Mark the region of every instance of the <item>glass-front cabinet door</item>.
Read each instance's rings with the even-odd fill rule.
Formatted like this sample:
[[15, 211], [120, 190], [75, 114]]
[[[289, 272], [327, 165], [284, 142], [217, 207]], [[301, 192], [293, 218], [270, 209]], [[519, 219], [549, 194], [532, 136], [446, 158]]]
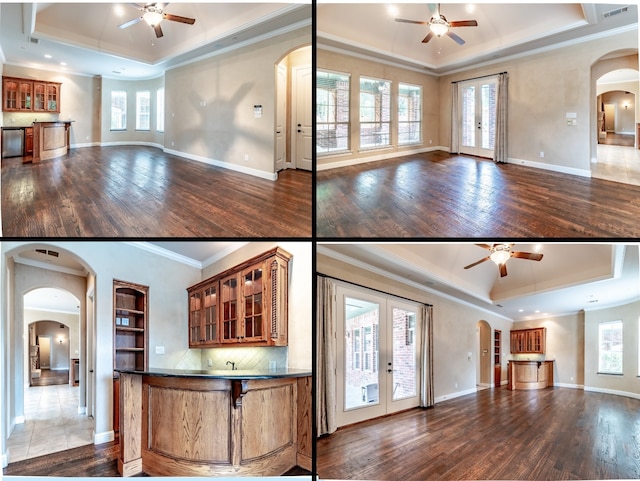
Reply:
[[201, 315], [202, 291], [197, 291], [189, 294], [189, 339], [190, 345], [198, 344], [202, 341], [201, 326]]
[[46, 87], [44, 83], [34, 83], [34, 111], [44, 111], [45, 109]]
[[222, 279], [221, 283], [222, 321], [222, 329], [221, 342], [236, 342], [239, 335], [238, 300], [239, 302], [238, 275], [232, 275], [232, 276]]
[[245, 270], [243, 274], [244, 320], [244, 331], [242, 338], [248, 342], [253, 341], [259, 341], [263, 339], [265, 335], [263, 323], [263, 303], [264, 299], [263, 290], [263, 268], [262, 263], [257, 266]]
[[217, 311], [218, 307], [217, 300], [217, 283], [216, 283], [204, 289], [204, 342], [217, 342], [218, 338], [217, 328], [218, 326], [218, 318]]

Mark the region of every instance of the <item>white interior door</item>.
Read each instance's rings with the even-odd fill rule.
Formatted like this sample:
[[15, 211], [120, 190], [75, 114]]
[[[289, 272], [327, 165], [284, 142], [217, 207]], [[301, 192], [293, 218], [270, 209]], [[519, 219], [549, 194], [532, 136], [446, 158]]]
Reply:
[[286, 123], [287, 87], [287, 74], [288, 70], [286, 65], [283, 60], [277, 67], [276, 106], [276, 121], [275, 144], [276, 148], [275, 159], [275, 172], [285, 169], [286, 155]]
[[293, 69], [292, 77], [294, 82], [293, 89], [292, 110], [295, 124], [294, 131], [296, 134], [293, 138], [293, 146], [292, 150], [295, 155], [295, 167], [299, 169], [312, 170], [313, 137], [312, 120], [313, 107], [312, 102], [312, 70], [311, 66], [298, 66]]
[[461, 153], [489, 158], [493, 158], [495, 143], [496, 112], [497, 94], [497, 78], [489, 78], [461, 83], [459, 87], [459, 100], [461, 125], [460, 126], [460, 144], [459, 149]]
[[337, 367], [337, 405], [336, 420], [340, 427], [413, 407], [418, 406], [420, 389], [419, 347], [420, 311], [419, 306], [406, 303], [369, 291], [339, 285], [337, 289], [338, 326]]

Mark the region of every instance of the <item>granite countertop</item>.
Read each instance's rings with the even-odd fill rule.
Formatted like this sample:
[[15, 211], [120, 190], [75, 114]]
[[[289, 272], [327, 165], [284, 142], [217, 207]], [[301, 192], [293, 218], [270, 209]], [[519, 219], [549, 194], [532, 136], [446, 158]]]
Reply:
[[283, 368], [272, 370], [267, 369], [263, 370], [233, 370], [229, 369], [219, 370], [192, 370], [170, 369], [161, 369], [151, 368], [145, 371], [141, 371], [122, 369], [116, 369], [117, 372], [127, 374], [135, 374], [165, 377], [181, 377], [211, 379], [245, 380], [258, 379], [290, 378], [293, 377], [305, 377], [313, 375], [310, 370]]
[[21, 125], [16, 125], [4, 126], [0, 128], [3, 130], [22, 130], [27, 128], [31, 128], [35, 123], [43, 124], [44, 123], [63, 123], [68, 124], [73, 123], [76, 121], [74, 120], [52, 120], [50, 121], [35, 121], [32, 123], [27, 125], [19, 126]]

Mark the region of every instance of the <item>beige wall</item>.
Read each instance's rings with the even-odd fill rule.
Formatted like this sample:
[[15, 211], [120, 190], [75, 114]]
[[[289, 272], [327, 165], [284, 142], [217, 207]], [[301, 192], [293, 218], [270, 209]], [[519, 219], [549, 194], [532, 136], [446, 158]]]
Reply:
[[[316, 163], [319, 167], [347, 165], [368, 161], [378, 160], [382, 157], [386, 158], [408, 152], [427, 149], [438, 146], [439, 137], [438, 106], [439, 86], [437, 78], [410, 70], [373, 62], [367, 60], [317, 48], [317, 68], [341, 73], [350, 74], [350, 153], [346, 154], [319, 156]], [[397, 91], [399, 81], [421, 86], [423, 98], [422, 105], [423, 110], [422, 121], [422, 144], [403, 147], [397, 147], [397, 125], [392, 121], [391, 142], [393, 146], [389, 148], [359, 151], [359, 82], [360, 76], [392, 81], [392, 100], [391, 105], [392, 119], [397, 119]]]
[[[207, 279], [239, 264], [274, 247], [279, 246], [292, 255], [289, 272], [289, 314], [288, 333], [289, 341], [286, 350], [275, 348], [216, 348], [215, 353], [210, 350], [203, 350], [202, 357], [202, 368], [207, 369], [206, 364], [208, 359], [224, 361], [228, 359], [241, 363], [245, 362], [247, 357], [259, 355], [268, 363], [269, 359], [278, 360], [278, 367], [282, 367], [280, 363], [284, 356], [290, 368], [305, 369], [312, 369], [312, 301], [312, 246], [310, 242], [250, 242], [221, 260], [210, 265], [203, 269], [202, 279]], [[213, 367], [224, 369], [225, 365]]]
[[[511, 328], [511, 321], [479, 309], [385, 277], [342, 262], [322, 254], [317, 254], [317, 272], [399, 296], [405, 297], [416, 301], [433, 305], [434, 315], [434, 393], [437, 401], [476, 391], [480, 344], [478, 321], [484, 320], [494, 329], [502, 330], [503, 336], [503, 354], [509, 352], [509, 337], [504, 336]], [[503, 356], [502, 364], [502, 380], [506, 379], [507, 356]], [[472, 359], [467, 359], [470, 352]]]
[[[596, 129], [596, 112], [591, 110], [595, 106], [596, 92], [591, 83], [591, 65], [600, 58], [613, 51], [638, 48], [638, 34], [636, 30], [605, 38], [473, 69], [440, 78], [440, 145], [449, 145], [450, 140], [451, 104], [450, 82], [505, 71], [509, 72], [509, 113], [508, 156], [515, 162], [546, 164], [546, 168], [556, 168], [575, 173], [589, 173], [591, 159], [590, 140], [591, 124]], [[567, 126], [566, 112], [577, 113], [577, 126]], [[540, 158], [540, 152], [544, 152], [544, 158]]]
[[[165, 72], [166, 103], [165, 148], [185, 156], [258, 175], [275, 175], [275, 90], [276, 66], [285, 55], [297, 48], [311, 44], [311, 27], [267, 39], [255, 44], [180, 67]], [[254, 105], [262, 105], [262, 118], [254, 118]]]
[[[585, 390], [590, 390], [627, 395], [640, 399], [640, 385], [638, 381], [639, 369], [639, 340], [640, 302], [604, 309], [589, 311], [585, 312], [585, 358], [584, 365], [585, 369], [584, 380]], [[602, 322], [615, 321], [623, 320], [623, 375], [598, 374], [598, 324]]]
[[[47, 321], [54, 321], [59, 330], [59, 324], [63, 324], [69, 328], [68, 335], [68, 350], [69, 358], [79, 358], [80, 354], [80, 318], [79, 314], [63, 313], [29, 309], [24, 309], [24, 323], [27, 330], [29, 325], [36, 322]], [[68, 361], [65, 368], [69, 368]], [[51, 338], [55, 342], [55, 336]]]
[[[102, 78], [102, 87], [101, 104], [105, 107], [102, 109], [101, 130], [102, 142], [108, 144], [112, 143], [133, 144], [137, 143], [150, 144], [161, 147], [163, 146], [164, 134], [156, 130], [156, 116], [157, 108], [156, 91], [164, 86], [164, 76], [147, 80], [126, 80]], [[123, 90], [127, 92], [127, 126], [126, 131], [110, 131], [111, 119], [111, 92], [115, 90]], [[150, 131], [136, 131], [136, 91], [149, 91], [151, 103]]]
[[[546, 352], [544, 356], [526, 355], [510, 355], [514, 359], [525, 358], [554, 360], [554, 384], [569, 387], [583, 387], [584, 383], [585, 334], [584, 329], [584, 312], [545, 319], [515, 322], [512, 329], [525, 329], [541, 327], [546, 327]], [[509, 331], [502, 334], [509, 337]]]
[[73, 120], [70, 137], [71, 146], [90, 144], [100, 142], [100, 119], [101, 105], [98, 95], [100, 83], [99, 79], [87, 76], [73, 75], [62, 72], [54, 72], [10, 65], [4, 65], [3, 75], [36, 80], [43, 80], [61, 83], [60, 105], [61, 109], [60, 114], [40, 113], [3, 112], [3, 122], [5, 127], [14, 126], [28, 126], [36, 119], [40, 121], [57, 120]]

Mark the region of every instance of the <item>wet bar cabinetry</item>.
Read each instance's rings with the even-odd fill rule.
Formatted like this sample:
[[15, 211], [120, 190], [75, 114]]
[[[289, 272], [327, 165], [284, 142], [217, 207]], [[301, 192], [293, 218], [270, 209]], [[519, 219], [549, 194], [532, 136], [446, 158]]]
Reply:
[[3, 111], [8, 112], [39, 112], [60, 113], [60, 99], [61, 83], [10, 77], [3, 77]]
[[510, 345], [512, 354], [544, 354], [546, 346], [546, 328], [535, 328], [531, 329], [515, 330], [510, 331]]
[[289, 262], [292, 256], [281, 248], [274, 248], [241, 264], [188, 288], [189, 306], [189, 347], [274, 346], [286, 346], [288, 339], [288, 276]]

